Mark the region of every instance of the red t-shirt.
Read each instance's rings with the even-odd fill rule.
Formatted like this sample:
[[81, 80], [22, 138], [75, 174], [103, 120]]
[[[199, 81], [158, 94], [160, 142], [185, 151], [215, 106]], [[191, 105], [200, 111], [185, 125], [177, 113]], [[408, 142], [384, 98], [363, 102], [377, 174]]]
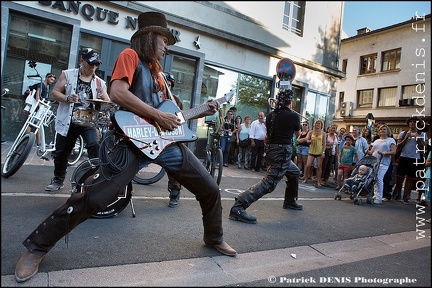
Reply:
[[[123, 80], [127, 82], [129, 86], [133, 86], [132, 85], [133, 76], [138, 66], [140, 60], [136, 51], [130, 48], [126, 48], [121, 52], [116, 60], [110, 82], [110, 84], [115, 80]], [[166, 96], [166, 89], [165, 85], [161, 85], [162, 98], [163, 100], [167, 99]], [[158, 73], [158, 83], [164, 83], [161, 73]]]

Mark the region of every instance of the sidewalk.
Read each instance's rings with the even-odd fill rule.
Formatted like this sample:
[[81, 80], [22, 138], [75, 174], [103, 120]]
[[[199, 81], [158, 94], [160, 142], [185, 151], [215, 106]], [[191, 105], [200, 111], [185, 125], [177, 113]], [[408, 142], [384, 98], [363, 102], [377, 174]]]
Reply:
[[[415, 231], [366, 238], [324, 243], [313, 245], [240, 254], [236, 257], [223, 256], [187, 259], [139, 264], [99, 267], [84, 269], [67, 270], [36, 274], [33, 278], [19, 285], [15, 280], [14, 275], [1, 276], [1, 287], [9, 287], [35, 286], [42, 287], [117, 287], [121, 286], [130, 287], [134, 286], [138, 287], [187, 286], [185, 287], [236, 286], [255, 281], [267, 279], [269, 284], [279, 284], [290, 274], [301, 273], [317, 269], [329, 268], [339, 265], [346, 265], [360, 261], [423, 248], [430, 247], [430, 229], [426, 229], [427, 237], [416, 241]], [[298, 277], [300, 286], [308, 286], [309, 282], [301, 282], [303, 277]], [[313, 280], [319, 285], [323, 277], [316, 276]]]

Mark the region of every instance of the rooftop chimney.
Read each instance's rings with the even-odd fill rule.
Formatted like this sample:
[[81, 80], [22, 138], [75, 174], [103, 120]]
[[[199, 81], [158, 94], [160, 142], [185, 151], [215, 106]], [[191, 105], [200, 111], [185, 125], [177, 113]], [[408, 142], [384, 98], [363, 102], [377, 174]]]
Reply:
[[357, 30], [357, 35], [359, 35], [367, 33], [371, 31], [371, 29], [367, 27], [362, 28]]

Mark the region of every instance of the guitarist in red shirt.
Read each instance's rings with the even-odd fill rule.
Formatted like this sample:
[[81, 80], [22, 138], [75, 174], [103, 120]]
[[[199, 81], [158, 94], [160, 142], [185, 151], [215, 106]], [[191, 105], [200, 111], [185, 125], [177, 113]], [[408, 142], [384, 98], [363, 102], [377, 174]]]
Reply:
[[[83, 193], [75, 193], [39, 225], [22, 243], [27, 249], [16, 264], [15, 277], [17, 282], [25, 282], [37, 273], [41, 261], [59, 240], [94, 213], [103, 209], [117, 198], [118, 193], [129, 183], [140, 169], [152, 162], [160, 165], [183, 186], [196, 196], [201, 208], [204, 231], [203, 239], [205, 244], [228, 256], [236, 256], [237, 252], [223, 240], [222, 215], [221, 198], [218, 185], [199, 160], [186, 145], [178, 142], [193, 141], [197, 139], [196, 133], [188, 132], [185, 120], [213, 115], [220, 106], [219, 99], [208, 102], [187, 111], [181, 111], [173, 101], [163, 101], [171, 98], [162, 76], [162, 68], [159, 62], [166, 54], [169, 46], [179, 41], [179, 31], [168, 29], [165, 16], [157, 12], [146, 12], [139, 15], [138, 20], [139, 30], [132, 35], [131, 46], [120, 53], [116, 61], [112, 74], [110, 96], [111, 100], [121, 107], [113, 116], [114, 130], [109, 131], [100, 146], [100, 168], [85, 181]], [[165, 112], [165, 108], [173, 110], [176, 113]]]

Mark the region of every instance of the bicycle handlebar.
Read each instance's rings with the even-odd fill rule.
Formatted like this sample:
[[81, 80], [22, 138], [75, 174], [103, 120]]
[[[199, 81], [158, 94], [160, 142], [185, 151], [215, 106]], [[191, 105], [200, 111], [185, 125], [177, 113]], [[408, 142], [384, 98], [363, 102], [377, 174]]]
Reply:
[[3, 88], [1, 91], [1, 96], [4, 96], [9, 93], [9, 89], [7, 88]]

